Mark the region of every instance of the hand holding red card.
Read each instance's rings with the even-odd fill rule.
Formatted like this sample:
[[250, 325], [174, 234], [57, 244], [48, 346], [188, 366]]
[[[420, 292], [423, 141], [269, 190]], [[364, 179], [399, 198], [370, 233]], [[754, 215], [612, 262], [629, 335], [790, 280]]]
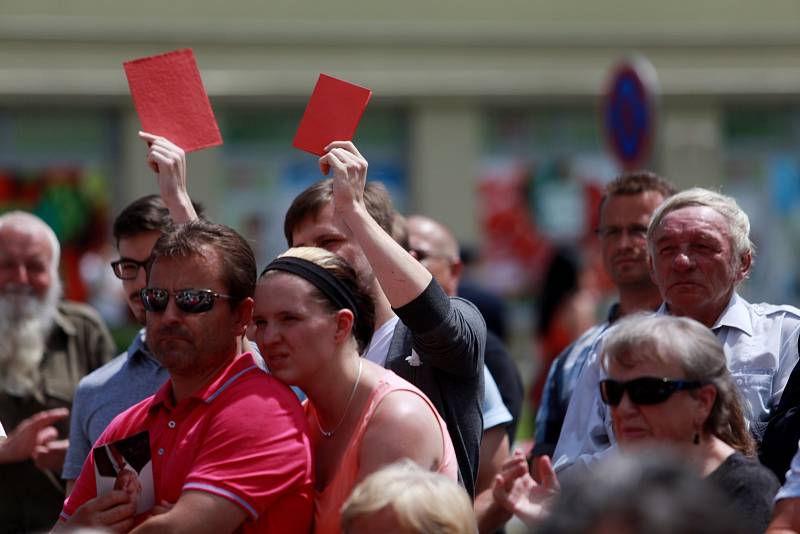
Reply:
[[144, 131], [167, 138], [185, 151], [189, 152], [222, 144], [219, 129], [206, 93], [191, 49], [182, 49], [163, 54], [125, 62], [124, 67], [135, 106]]
[[324, 74], [320, 74], [294, 139], [292, 146], [322, 157], [325, 153], [325, 147], [334, 141], [351, 141], [372, 93], [370, 89], [328, 76]]

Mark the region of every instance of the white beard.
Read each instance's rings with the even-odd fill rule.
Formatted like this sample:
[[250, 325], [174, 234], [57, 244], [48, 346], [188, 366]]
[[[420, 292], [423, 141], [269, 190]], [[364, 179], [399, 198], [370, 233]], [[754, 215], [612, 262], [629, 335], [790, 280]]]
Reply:
[[14, 396], [25, 397], [39, 396], [40, 365], [44, 356], [46, 340], [52, 328], [62, 287], [58, 277], [54, 277], [53, 283], [42, 300], [32, 293], [29, 287], [8, 283], [0, 292], [0, 391]]

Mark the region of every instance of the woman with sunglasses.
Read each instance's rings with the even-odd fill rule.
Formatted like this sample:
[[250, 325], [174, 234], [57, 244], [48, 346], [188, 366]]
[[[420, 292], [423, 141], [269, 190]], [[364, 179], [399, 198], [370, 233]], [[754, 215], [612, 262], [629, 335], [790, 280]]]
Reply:
[[[755, 445], [746, 425], [738, 392], [727, 366], [724, 351], [711, 330], [690, 318], [638, 314], [621, 320], [603, 341], [601, 363], [608, 377], [599, 384], [602, 400], [609, 406], [614, 434], [622, 452], [640, 445], [657, 444], [673, 447], [711, 483], [717, 485], [748, 521], [747, 532], [760, 533], [766, 529], [771, 515], [772, 499], [780, 486], [773, 473], [755, 460]], [[514, 457], [505, 468], [511, 475], [497, 478], [494, 497], [508, 510], [517, 513], [534, 511], [528, 518], [532, 523], [547, 514], [540, 504], [554, 492], [533, 482], [529, 475], [521, 473], [519, 457]]]
[[773, 498], [780, 485], [772, 473], [755, 459], [755, 444], [747, 428], [738, 391], [727, 367], [724, 350], [710, 329], [691, 319], [682, 317], [638, 315], [621, 321], [603, 345], [602, 363], [609, 376], [600, 382], [601, 397], [610, 409], [615, 437], [622, 450], [647, 442], [657, 442], [675, 447], [710, 482], [718, 486], [748, 521], [748, 531], [761, 533], [766, 529], [771, 515]]
[[309, 398], [305, 405], [314, 447], [316, 479], [315, 533], [340, 533], [340, 509], [356, 484], [371, 473], [402, 458], [409, 458], [424, 468], [457, 479], [458, 468], [454, 450], [445, 424], [430, 401], [420, 390], [391, 372], [360, 357], [371, 338], [374, 324], [374, 306], [368, 292], [360, 285], [352, 268], [338, 256], [323, 249], [301, 247], [291, 249], [269, 264], [262, 273], [256, 289], [253, 321], [256, 329], [255, 340], [272, 374], [287, 384], [299, 387]]

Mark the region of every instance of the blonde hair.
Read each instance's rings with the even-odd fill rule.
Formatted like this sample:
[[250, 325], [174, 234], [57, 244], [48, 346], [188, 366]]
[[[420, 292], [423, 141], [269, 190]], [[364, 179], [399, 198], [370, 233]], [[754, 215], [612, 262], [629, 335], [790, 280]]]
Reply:
[[376, 513], [390, 506], [397, 520], [397, 524], [403, 531], [424, 534], [435, 533], [450, 534], [477, 533], [477, 526], [471, 501], [464, 489], [444, 475], [424, 470], [409, 459], [404, 459], [374, 472], [357, 485], [348, 499], [343, 505], [341, 519], [342, 532], [347, 533], [358, 518]]
[[[358, 315], [352, 331], [359, 353], [363, 352], [370, 342], [374, 328], [375, 314], [374, 303], [369, 291], [361, 281], [353, 268], [341, 257], [325, 249], [314, 247], [293, 247], [278, 256], [278, 258], [297, 258], [312, 263], [326, 271], [343, 285], [352, 296], [358, 309]], [[331, 311], [336, 311], [334, 303], [319, 290], [315, 289], [319, 301], [329, 307]], [[267, 266], [258, 278], [263, 279], [282, 271], [272, 270]]]

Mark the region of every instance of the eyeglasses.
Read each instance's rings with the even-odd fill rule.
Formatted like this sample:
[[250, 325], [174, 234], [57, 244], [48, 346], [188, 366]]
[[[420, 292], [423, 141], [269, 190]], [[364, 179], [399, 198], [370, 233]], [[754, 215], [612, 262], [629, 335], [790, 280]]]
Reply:
[[228, 299], [232, 299], [232, 296], [217, 293], [207, 289], [182, 289], [171, 293], [166, 289], [147, 287], [140, 291], [141, 300], [146, 311], [151, 312], [163, 312], [167, 307], [170, 294], [174, 295], [175, 304], [182, 312], [195, 314], [206, 312], [212, 309], [216, 298]]
[[148, 260], [142, 262], [127, 258], [121, 258], [121, 259], [111, 262], [111, 266], [114, 273], [119, 279], [126, 280], [131, 280], [136, 278], [140, 268], [147, 268]]
[[604, 403], [616, 407], [621, 401], [625, 391], [627, 391], [631, 402], [638, 405], [652, 405], [666, 401], [675, 391], [696, 389], [706, 384], [702, 381], [690, 381], [651, 377], [644, 377], [624, 382], [608, 379], [602, 380], [599, 384], [601, 396]]
[[608, 240], [615, 240], [621, 238], [626, 233], [632, 239], [638, 239], [642, 240], [646, 239], [647, 233], [647, 227], [642, 225], [631, 225], [626, 227], [618, 226], [611, 226], [597, 229], [596, 233], [600, 238]]

